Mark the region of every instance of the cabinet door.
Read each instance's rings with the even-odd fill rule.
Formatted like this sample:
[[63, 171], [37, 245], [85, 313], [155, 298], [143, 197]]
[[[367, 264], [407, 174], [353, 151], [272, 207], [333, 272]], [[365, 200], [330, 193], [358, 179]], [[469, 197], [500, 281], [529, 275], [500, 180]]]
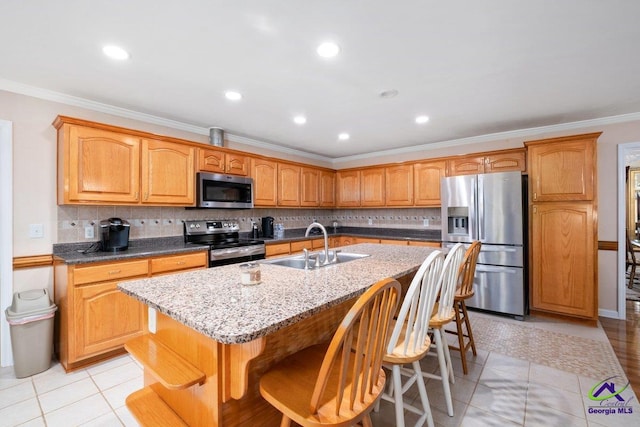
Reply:
[[386, 192], [385, 196], [386, 202], [386, 206], [412, 206], [414, 202], [413, 165], [399, 165], [385, 168], [385, 174]]
[[195, 201], [195, 147], [169, 142], [153, 140], [142, 140], [142, 162], [141, 166], [142, 174], [142, 203], [169, 205], [193, 205]]
[[251, 175], [254, 181], [254, 204], [257, 206], [276, 206], [277, 200], [277, 163], [273, 161], [256, 158], [251, 158]]
[[226, 157], [224, 152], [220, 150], [198, 148], [198, 170], [202, 172], [221, 173], [225, 173], [225, 163]]
[[484, 163], [485, 159], [484, 156], [471, 156], [467, 157], [454, 158], [447, 160], [447, 176], [452, 176], [476, 174], [484, 173]]
[[441, 178], [446, 176], [446, 161], [434, 161], [430, 162], [424, 162], [413, 164], [414, 172], [414, 204], [417, 206], [440, 206], [441, 202], [440, 187]]
[[302, 167], [300, 174], [301, 183], [300, 192], [300, 206], [316, 207], [320, 205], [319, 197], [320, 187], [320, 171], [317, 169]]
[[538, 143], [528, 146], [530, 199], [535, 202], [548, 201], [579, 200], [594, 200], [595, 154], [596, 136], [584, 139], [566, 138], [560, 138], [555, 142]]
[[305, 248], [310, 251], [313, 249], [313, 244], [311, 240], [304, 240], [302, 241], [295, 241], [290, 243], [290, 253], [293, 254], [297, 253], [302, 252], [304, 248]]
[[322, 207], [334, 207], [336, 199], [335, 196], [335, 188], [336, 174], [335, 172], [320, 170], [320, 184], [319, 195], [320, 199], [319, 204]]
[[300, 166], [283, 163], [278, 163], [278, 206], [300, 207], [300, 173], [301, 169]]
[[138, 138], [114, 132], [72, 125], [65, 125], [60, 129], [59, 154], [59, 186], [58, 203], [88, 202], [109, 203], [135, 203], [139, 201], [140, 181], [140, 142]]
[[290, 252], [290, 242], [284, 243], [266, 244], [265, 247], [266, 256], [267, 258], [271, 256], [287, 254], [291, 253]]
[[374, 168], [372, 169], [365, 169], [361, 171], [361, 206], [385, 206], [385, 172], [384, 168]]
[[524, 149], [517, 151], [492, 154], [485, 157], [485, 161], [484, 172], [487, 173], [497, 172], [518, 171], [524, 172], [526, 170], [525, 153]]
[[69, 356], [69, 362], [75, 361], [122, 347], [127, 340], [142, 334], [144, 326], [144, 305], [138, 301], [117, 290], [117, 282], [108, 282], [100, 284], [81, 286], [74, 288], [74, 320], [75, 330], [73, 334], [75, 354]]
[[408, 241], [404, 240], [388, 239], [381, 239], [380, 238], [379, 243], [384, 244], [390, 244], [404, 246], [408, 246]]
[[360, 206], [360, 171], [356, 170], [349, 171], [338, 171], [336, 175], [337, 198], [336, 207], [353, 207]]
[[249, 157], [236, 153], [226, 153], [225, 172], [229, 174], [237, 175], [242, 176], [248, 176], [250, 164]]
[[371, 238], [361, 237], [353, 237], [352, 240], [353, 244], [366, 243], [374, 243], [378, 244], [380, 243], [380, 239]]
[[591, 203], [559, 203], [533, 204], [531, 214], [532, 234], [531, 279], [532, 308], [541, 310], [590, 318], [597, 316], [596, 280], [595, 275], [597, 238], [593, 208]]
[[420, 241], [409, 241], [408, 245], [411, 246], [422, 246], [440, 248], [441, 246], [442, 245], [438, 242]]

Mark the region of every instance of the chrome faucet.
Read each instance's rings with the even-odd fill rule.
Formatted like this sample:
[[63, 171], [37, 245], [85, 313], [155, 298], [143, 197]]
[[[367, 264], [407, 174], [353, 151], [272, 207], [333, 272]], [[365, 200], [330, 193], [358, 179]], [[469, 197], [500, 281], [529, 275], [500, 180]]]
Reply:
[[327, 231], [323, 225], [317, 222], [312, 222], [307, 228], [305, 233], [305, 237], [308, 237], [311, 230], [316, 227], [320, 228], [323, 234], [324, 238], [324, 251], [325, 255], [324, 259], [322, 263], [323, 265], [327, 265], [331, 262], [329, 259], [329, 248]]

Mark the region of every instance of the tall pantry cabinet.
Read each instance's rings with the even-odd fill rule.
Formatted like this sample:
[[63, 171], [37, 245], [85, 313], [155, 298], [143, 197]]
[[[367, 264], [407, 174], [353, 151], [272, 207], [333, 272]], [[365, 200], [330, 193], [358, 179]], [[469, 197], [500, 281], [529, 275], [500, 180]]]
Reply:
[[530, 235], [530, 280], [531, 310], [573, 317], [595, 324], [598, 315], [597, 280], [597, 188], [596, 143], [600, 133], [587, 134], [526, 142], [529, 177]]

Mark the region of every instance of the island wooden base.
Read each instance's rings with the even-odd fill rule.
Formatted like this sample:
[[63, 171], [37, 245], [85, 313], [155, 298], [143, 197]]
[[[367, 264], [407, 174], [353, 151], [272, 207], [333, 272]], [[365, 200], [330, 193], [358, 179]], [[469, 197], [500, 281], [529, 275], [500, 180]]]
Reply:
[[[139, 395], [153, 391], [165, 405], [189, 426], [280, 426], [281, 414], [261, 397], [259, 391], [259, 379], [271, 366], [293, 353], [309, 346], [330, 340], [338, 326], [355, 301], [353, 299], [282, 329], [265, 337], [243, 344], [221, 344], [168, 317], [158, 313], [156, 334], [152, 334], [152, 341], [160, 343], [168, 349], [205, 374], [206, 378], [202, 384], [189, 386], [183, 389], [168, 389], [157, 375], [163, 375], [150, 366], [146, 366], [141, 357], [135, 358], [145, 366], [144, 380], [146, 392]], [[145, 399], [135, 398], [133, 394], [127, 403], [142, 425], [156, 425], [157, 420], [151, 419], [158, 413], [143, 410], [135, 405], [145, 405]], [[169, 361], [176, 369], [180, 369], [179, 362]], [[147, 396], [158, 405], [157, 398]]]

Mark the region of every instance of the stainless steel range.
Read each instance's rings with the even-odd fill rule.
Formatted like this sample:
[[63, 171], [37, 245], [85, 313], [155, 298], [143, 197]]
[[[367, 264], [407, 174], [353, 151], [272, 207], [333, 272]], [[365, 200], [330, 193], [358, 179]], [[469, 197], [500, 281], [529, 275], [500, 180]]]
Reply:
[[238, 222], [231, 220], [188, 220], [184, 222], [184, 239], [185, 243], [205, 245], [209, 246], [209, 267], [212, 267], [235, 263], [264, 259], [265, 257], [265, 245], [263, 240], [245, 239], [240, 237]]

